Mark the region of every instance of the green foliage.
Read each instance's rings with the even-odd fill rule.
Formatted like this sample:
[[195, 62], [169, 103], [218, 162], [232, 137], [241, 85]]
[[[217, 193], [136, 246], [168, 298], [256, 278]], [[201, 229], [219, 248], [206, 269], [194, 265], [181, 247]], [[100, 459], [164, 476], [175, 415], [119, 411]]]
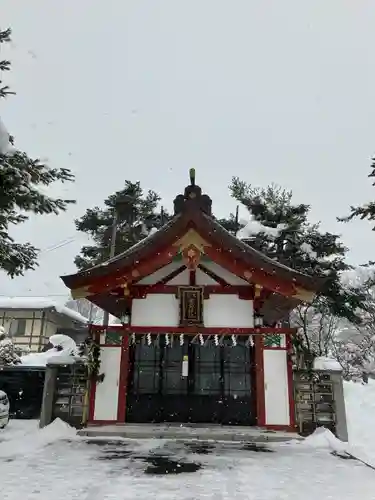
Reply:
[[113, 219], [114, 220], [115, 206], [118, 213], [116, 240], [116, 255], [123, 252], [146, 237], [151, 228], [159, 228], [171, 218], [167, 214], [157, 210], [160, 199], [159, 195], [153, 191], [143, 192], [139, 182], [126, 181], [123, 189], [109, 196], [104, 202], [105, 208], [95, 207], [87, 210], [83, 216], [75, 221], [77, 230], [85, 233], [93, 240], [93, 244], [82, 248], [80, 254], [76, 256], [75, 263], [79, 270], [86, 269], [103, 262], [109, 258]]
[[[30, 159], [27, 154], [16, 149], [13, 145], [13, 138], [7, 132], [0, 121], [0, 268], [12, 277], [23, 274], [27, 269], [34, 269], [37, 264], [37, 249], [30, 243], [18, 243], [9, 235], [10, 225], [17, 225], [28, 220], [28, 213], [43, 214], [56, 214], [66, 210], [67, 206], [75, 201], [69, 199], [53, 198], [45, 194], [41, 189], [48, 186], [56, 181], [64, 182], [73, 180], [73, 176], [69, 170], [64, 168], [60, 169], [51, 168], [37, 160]], [[0, 44], [10, 41], [11, 30], [0, 31]], [[0, 79], [0, 97], [5, 97], [12, 93], [7, 85], [3, 86]], [[0, 71], [9, 71], [11, 62], [3, 59], [0, 63]]]
[[[4, 43], [9, 43], [11, 40], [11, 29], [9, 28], [3, 31], [0, 30], [0, 46]], [[0, 98], [2, 97], [6, 97], [7, 95], [14, 94], [14, 92], [11, 92], [9, 86], [5, 85], [4, 86], [1, 78], [0, 80]], [[11, 62], [8, 60], [0, 60], [0, 71], [9, 71], [11, 66]]]
[[[257, 188], [234, 177], [230, 189], [232, 196], [247, 208], [253, 220], [259, 222], [264, 229], [256, 234], [250, 235], [246, 242], [276, 261], [305, 274], [318, 277], [324, 278], [325, 284], [316, 298], [315, 307], [322, 311], [329, 309], [332, 314], [345, 318], [353, 322], [361, 322], [361, 317], [357, 309], [362, 307], [364, 299], [361, 289], [343, 283], [341, 279], [343, 272], [352, 268], [345, 262], [347, 249], [340, 240], [339, 235], [321, 231], [319, 224], [312, 224], [308, 221], [310, 206], [305, 204], [294, 204], [292, 198], [292, 192], [275, 185], [271, 185], [266, 188]], [[275, 229], [271, 235], [267, 228]]]
[[[348, 222], [358, 217], [362, 220], [366, 219], [370, 221], [375, 221], [375, 202], [368, 202], [368, 203], [358, 207], [350, 206], [350, 213], [348, 216], [341, 218], [336, 218], [340, 222]], [[371, 168], [372, 170], [368, 177], [373, 178], [375, 177], [375, 157], [372, 160]], [[375, 186], [375, 182], [373, 182], [372, 186]], [[372, 229], [375, 230], [375, 225]]]

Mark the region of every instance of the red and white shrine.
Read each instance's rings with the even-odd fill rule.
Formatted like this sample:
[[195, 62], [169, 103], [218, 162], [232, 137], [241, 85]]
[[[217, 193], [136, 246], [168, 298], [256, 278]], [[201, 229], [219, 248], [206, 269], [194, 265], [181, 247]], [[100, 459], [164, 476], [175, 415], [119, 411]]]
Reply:
[[133, 422], [187, 422], [258, 426], [278, 430], [295, 430], [292, 365], [290, 360], [291, 338], [296, 330], [280, 326], [297, 303], [313, 300], [319, 281], [284, 266], [260, 253], [228, 232], [216, 221], [211, 212], [211, 200], [191, 178], [191, 184], [174, 200], [174, 217], [170, 222], [125, 252], [92, 269], [62, 278], [71, 291], [74, 298], [84, 297], [123, 321], [123, 325], [109, 328], [91, 326], [93, 337], [100, 345], [100, 372], [104, 374], [104, 380], [91, 385], [89, 423], [98, 424]]

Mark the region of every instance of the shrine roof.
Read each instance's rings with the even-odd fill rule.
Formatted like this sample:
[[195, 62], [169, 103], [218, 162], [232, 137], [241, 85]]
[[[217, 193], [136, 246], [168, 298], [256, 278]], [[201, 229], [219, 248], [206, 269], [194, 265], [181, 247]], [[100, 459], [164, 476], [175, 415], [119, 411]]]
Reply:
[[216, 221], [211, 212], [212, 201], [208, 195], [202, 193], [201, 188], [195, 184], [195, 179], [191, 178], [191, 184], [185, 188], [185, 193], [177, 196], [174, 201], [174, 216], [170, 221], [157, 231], [148, 236], [124, 252], [92, 268], [75, 274], [61, 277], [66, 286], [72, 290], [86, 286], [98, 279], [136, 267], [142, 261], [154, 259], [158, 252], [172, 246], [191, 229], [195, 231], [211, 245], [230, 253], [231, 259], [240, 261], [251, 269], [258, 269], [270, 276], [274, 276], [308, 290], [317, 291], [325, 281], [320, 278], [310, 276], [292, 269], [270, 258], [235, 236], [228, 231]]

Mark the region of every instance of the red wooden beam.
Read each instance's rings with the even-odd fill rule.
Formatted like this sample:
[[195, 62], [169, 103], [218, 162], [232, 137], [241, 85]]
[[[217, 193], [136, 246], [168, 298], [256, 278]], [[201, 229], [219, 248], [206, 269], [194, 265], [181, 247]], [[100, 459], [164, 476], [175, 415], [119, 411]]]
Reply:
[[126, 283], [130, 283], [138, 281], [144, 277], [153, 273], [162, 267], [172, 262], [173, 258], [178, 254], [178, 247], [171, 246], [154, 255], [152, 259], [145, 259], [141, 261], [135, 261], [133, 265], [125, 269], [118, 269], [113, 273], [109, 275], [95, 279], [95, 283], [89, 287], [89, 293], [98, 294]]
[[126, 405], [127, 391], [129, 368], [129, 336], [125, 335], [122, 338], [121, 354], [120, 367], [118, 397], [117, 422], [125, 422], [126, 414]]
[[198, 267], [201, 271], [217, 282], [219, 284], [222, 286], [226, 286], [229, 284], [225, 280], [209, 269], [207, 269], [204, 265], [200, 264], [199, 263]]
[[207, 246], [205, 249], [205, 254], [215, 262], [239, 277], [246, 280], [246, 273], [251, 273], [251, 277], [248, 278], [251, 282], [260, 284], [264, 287], [275, 292], [285, 296], [292, 296], [295, 292], [295, 288], [293, 283], [285, 282], [276, 276], [274, 277], [260, 270], [253, 268], [250, 269], [240, 261], [233, 259], [230, 252], [212, 247]]
[[172, 272], [156, 283], [159, 285], [164, 285], [171, 280], [177, 276], [186, 269], [186, 266], [184, 264], [177, 269]]
[[266, 422], [265, 397], [264, 364], [264, 360], [263, 353], [264, 345], [260, 336], [254, 336], [255, 356], [255, 369], [256, 377], [255, 375], [256, 396], [257, 418], [257, 425], [262, 428]]
[[[198, 326], [185, 327], [155, 326], [136, 326], [132, 325], [128, 326], [122, 325], [109, 326], [108, 330], [116, 331], [120, 334], [129, 334], [133, 333], [138, 334], [157, 333], [161, 334], [170, 333], [180, 334], [181, 333], [187, 334], [218, 335], [245, 335], [258, 334], [262, 335], [267, 334], [281, 334], [292, 335], [296, 333], [297, 329], [295, 328], [273, 328], [271, 327], [245, 328], [200, 327]], [[91, 325], [91, 329], [94, 331], [104, 331], [103, 326], [101, 325]]]
[[[204, 290], [205, 296], [212, 294], [237, 294], [242, 299], [252, 300], [254, 296], [254, 290], [252, 286], [248, 285], [227, 285], [223, 286], [219, 285], [205, 285]], [[135, 285], [130, 287], [130, 293], [133, 298], [143, 298], [150, 294], [171, 294], [176, 295], [178, 292], [179, 285], [157, 284], [153, 285]], [[122, 294], [122, 289], [118, 290], [119, 295]]]
[[190, 270], [189, 273], [189, 285], [191, 286], [195, 286], [196, 284], [196, 271], [194, 270]]

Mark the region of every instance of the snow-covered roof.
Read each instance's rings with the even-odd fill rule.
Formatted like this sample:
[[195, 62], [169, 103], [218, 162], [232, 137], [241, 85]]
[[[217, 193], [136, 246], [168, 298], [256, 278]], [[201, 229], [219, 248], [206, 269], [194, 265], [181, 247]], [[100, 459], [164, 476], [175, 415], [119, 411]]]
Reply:
[[338, 361], [332, 358], [326, 357], [318, 357], [314, 359], [314, 368], [315, 370], [330, 371], [336, 371], [341, 372], [342, 368]]
[[54, 309], [58, 313], [64, 315], [77, 322], [85, 324], [88, 324], [88, 319], [83, 316], [79, 313], [46, 297], [27, 297], [0, 297], [0, 309], [36, 310]]
[[[64, 365], [73, 364], [82, 359], [77, 356], [78, 354], [77, 346], [74, 340], [66, 335], [62, 334], [54, 334], [49, 339], [49, 343], [53, 345], [54, 347], [44, 352], [36, 353], [31, 353], [21, 356], [21, 364], [28, 366], [44, 367], [48, 364], [53, 364]], [[63, 348], [58, 351], [57, 347]]]

